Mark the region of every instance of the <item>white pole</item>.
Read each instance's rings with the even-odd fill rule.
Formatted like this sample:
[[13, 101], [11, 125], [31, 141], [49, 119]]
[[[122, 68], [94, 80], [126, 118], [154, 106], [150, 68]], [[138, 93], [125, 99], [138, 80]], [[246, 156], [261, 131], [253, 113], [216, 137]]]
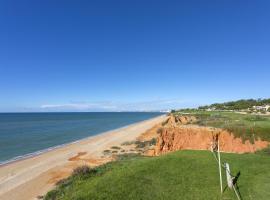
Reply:
[[222, 178], [221, 167], [220, 154], [219, 143], [219, 139], [218, 142], [218, 155], [219, 169], [220, 183], [221, 195], [223, 191], [222, 182]]
[[225, 163], [225, 167], [227, 179], [227, 183], [228, 187], [232, 189], [233, 185], [233, 181], [231, 176], [230, 173], [230, 168], [228, 163]]
[[242, 200], [241, 199], [237, 191], [234, 186], [233, 184], [233, 188], [238, 200]]

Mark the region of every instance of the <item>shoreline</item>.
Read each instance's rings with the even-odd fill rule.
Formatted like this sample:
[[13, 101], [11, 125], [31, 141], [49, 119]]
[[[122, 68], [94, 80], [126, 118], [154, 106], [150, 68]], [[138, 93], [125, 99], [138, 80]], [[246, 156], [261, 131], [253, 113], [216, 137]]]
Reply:
[[[155, 116], [154, 118], [152, 118], [129, 124], [121, 127], [103, 132], [98, 133], [94, 135], [93, 135], [83, 138], [70, 142], [61, 144], [43, 149], [37, 151], [12, 158], [4, 161], [0, 161], [0, 170], [1, 168], [1, 167], [6, 166], [13, 163], [35, 157], [54, 150], [70, 145], [78, 143], [84, 140], [86, 140], [98, 135], [105, 134], [109, 133], [113, 131], [118, 131], [132, 125], [134, 125], [156, 118]], [[164, 116], [165, 115], [160, 115], [156, 117]]]
[[[76, 166], [87, 163], [93, 166], [101, 164], [107, 160], [103, 158], [103, 151], [114, 145], [119, 145], [126, 141], [134, 140], [144, 132], [151, 128], [158, 123], [161, 123], [166, 117], [166, 115], [161, 115], [156, 117], [122, 127], [85, 138], [51, 149], [45, 152], [41, 152], [40, 154], [14, 161], [0, 166], [0, 199], [11, 199], [15, 200], [34, 199], [39, 195], [44, 195], [48, 190], [52, 189], [55, 183], [60, 179], [69, 175]], [[78, 160], [74, 161], [71, 159], [81, 154], [84, 152], [83, 157], [79, 156]], [[28, 191], [26, 195], [25, 191]]]

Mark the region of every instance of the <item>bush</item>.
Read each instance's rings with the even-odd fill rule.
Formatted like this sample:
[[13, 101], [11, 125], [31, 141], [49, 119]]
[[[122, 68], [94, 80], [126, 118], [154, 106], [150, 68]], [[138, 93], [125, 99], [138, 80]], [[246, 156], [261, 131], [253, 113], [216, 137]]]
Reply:
[[121, 148], [117, 146], [112, 146], [111, 149], [113, 149], [120, 150]]
[[156, 145], [157, 139], [156, 138], [152, 138], [149, 142], [150, 147], [151, 146]]
[[91, 174], [95, 174], [96, 173], [96, 169], [92, 168], [88, 167], [90, 166], [84, 165], [83, 166], [77, 167], [77, 168], [73, 170], [72, 176], [74, 176], [83, 177]]
[[262, 115], [263, 114], [266, 114], [266, 111], [265, 110], [261, 110]]
[[125, 142], [124, 142], [120, 145], [126, 146], [131, 145], [135, 143], [135, 141], [127, 141]]
[[149, 142], [150, 141], [136, 141], [135, 145], [136, 143], [136, 148], [143, 148], [147, 146], [148, 146]]
[[55, 189], [51, 191], [46, 194], [45, 200], [56, 200], [58, 195], [58, 190]]
[[152, 138], [151, 140], [147, 141], [137, 141], [135, 142], [136, 146], [136, 148], [143, 148], [147, 146], [151, 146], [156, 144], [156, 138]]
[[62, 186], [66, 186], [70, 184], [71, 182], [72, 181], [68, 178], [63, 179], [59, 180], [56, 184], [57, 186], [61, 185]]
[[111, 150], [104, 150], [103, 153], [105, 155], [109, 155], [111, 152]]

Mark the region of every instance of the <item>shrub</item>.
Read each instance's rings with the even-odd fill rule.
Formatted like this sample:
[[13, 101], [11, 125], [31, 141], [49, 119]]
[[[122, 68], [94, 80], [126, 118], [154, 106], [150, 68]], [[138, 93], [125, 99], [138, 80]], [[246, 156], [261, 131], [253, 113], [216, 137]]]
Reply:
[[104, 149], [103, 154], [110, 154], [111, 152], [111, 150], [105, 150]]
[[145, 141], [136, 141], [135, 144], [136, 144], [136, 148], [144, 148], [147, 144], [147, 142]]
[[58, 190], [55, 189], [51, 191], [46, 194], [45, 200], [56, 200], [58, 195]]
[[126, 146], [131, 145], [135, 143], [135, 141], [127, 141], [125, 142], [124, 142], [120, 145]]
[[113, 149], [120, 150], [121, 148], [117, 146], [112, 146], [111, 149]]
[[83, 166], [77, 167], [77, 168], [73, 170], [72, 176], [77, 176], [81, 177], [86, 176], [91, 174], [95, 174], [96, 173], [96, 169], [92, 168], [88, 167], [90, 166], [84, 165]]
[[151, 140], [147, 141], [137, 141], [135, 142], [136, 146], [136, 148], [145, 148], [147, 146], [151, 146], [156, 144], [156, 138], [152, 138]]
[[265, 110], [261, 110], [262, 115], [263, 114], [266, 114], [266, 111]]
[[156, 145], [157, 139], [156, 138], [152, 138], [149, 142], [149, 144], [150, 146], [155, 145]]
[[56, 184], [58, 187], [58, 185], [65, 186], [69, 185], [71, 182], [72, 181], [68, 178], [63, 179], [59, 180]]

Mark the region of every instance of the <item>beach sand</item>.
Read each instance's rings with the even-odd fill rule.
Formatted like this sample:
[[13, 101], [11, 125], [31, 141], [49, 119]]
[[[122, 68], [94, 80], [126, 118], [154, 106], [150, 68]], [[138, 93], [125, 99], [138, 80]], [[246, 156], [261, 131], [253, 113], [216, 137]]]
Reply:
[[134, 124], [118, 129], [87, 138], [76, 143], [70, 144], [64, 146], [36, 156], [4, 165], [0, 167], [0, 200], [31, 200], [43, 195], [48, 191], [54, 187], [56, 182], [70, 175], [73, 169], [81, 165], [88, 164], [91, 166], [96, 166], [107, 162], [111, 160], [111, 157], [104, 157], [103, 151], [113, 146], [121, 145], [124, 141], [130, 141], [134, 140], [143, 133], [155, 125], [165, 120], [167, 116], [164, 115]]

